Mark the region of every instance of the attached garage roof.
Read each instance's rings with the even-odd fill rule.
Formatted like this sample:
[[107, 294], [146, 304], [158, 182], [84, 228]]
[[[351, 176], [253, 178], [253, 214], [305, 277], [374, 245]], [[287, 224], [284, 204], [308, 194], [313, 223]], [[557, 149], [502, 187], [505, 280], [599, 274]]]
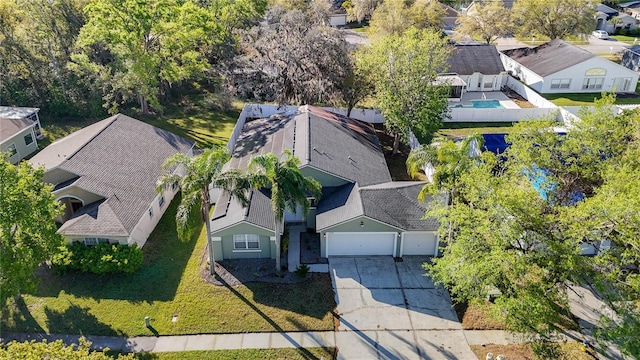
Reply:
[[439, 222], [434, 218], [423, 218], [427, 209], [427, 203], [434, 200], [429, 198], [422, 202], [418, 200], [418, 195], [425, 182], [390, 182], [366, 187], [359, 187], [353, 184], [345, 185], [336, 190], [328, 199], [322, 200], [318, 206], [316, 222], [317, 230], [321, 231], [362, 216], [370, 218], [389, 225], [404, 231], [436, 231], [439, 227]]

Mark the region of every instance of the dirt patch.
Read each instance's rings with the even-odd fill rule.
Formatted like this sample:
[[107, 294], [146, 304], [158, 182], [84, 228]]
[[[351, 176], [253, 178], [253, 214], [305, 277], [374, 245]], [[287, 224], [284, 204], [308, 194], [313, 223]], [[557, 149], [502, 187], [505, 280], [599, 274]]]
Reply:
[[[478, 358], [482, 360], [486, 359], [486, 355], [491, 352], [494, 356], [494, 360], [499, 355], [504, 355], [507, 360], [535, 360], [540, 359], [534, 355], [529, 343], [517, 344], [502, 345], [488, 344], [484, 346], [480, 345], [471, 345], [471, 349]], [[584, 349], [580, 343], [573, 341], [558, 343], [559, 349], [556, 359], [577, 360], [592, 360], [598, 358], [594, 348]]]
[[312, 278], [312, 274], [308, 273], [305, 277], [301, 277], [294, 273], [288, 272], [283, 272], [276, 275], [275, 266], [275, 260], [267, 259], [237, 259], [233, 260], [225, 260], [215, 263], [215, 274], [211, 276], [208, 269], [205, 265], [201, 269], [201, 274], [204, 280], [212, 284], [219, 286], [226, 286], [224, 285], [234, 286], [241, 285], [248, 282], [261, 282], [287, 284], [304, 282]]
[[485, 302], [484, 304], [459, 304], [453, 305], [462, 324], [463, 329], [470, 330], [505, 330], [505, 325], [503, 320], [493, 318], [490, 314], [490, 307], [493, 305], [489, 302]]
[[507, 88], [503, 90], [503, 93], [512, 100], [521, 108], [535, 108], [535, 106], [523, 97], [511, 89]]

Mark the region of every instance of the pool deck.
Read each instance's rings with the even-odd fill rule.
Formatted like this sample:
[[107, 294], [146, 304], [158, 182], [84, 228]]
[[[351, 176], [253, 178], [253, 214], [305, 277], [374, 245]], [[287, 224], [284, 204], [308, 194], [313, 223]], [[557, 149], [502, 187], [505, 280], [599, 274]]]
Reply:
[[503, 108], [508, 109], [519, 109], [520, 107], [513, 101], [503, 93], [498, 91], [490, 92], [487, 91], [483, 92], [465, 92], [462, 97], [460, 101], [449, 101], [449, 105], [452, 106], [460, 105], [465, 106], [472, 106], [472, 100], [495, 100], [499, 101]]

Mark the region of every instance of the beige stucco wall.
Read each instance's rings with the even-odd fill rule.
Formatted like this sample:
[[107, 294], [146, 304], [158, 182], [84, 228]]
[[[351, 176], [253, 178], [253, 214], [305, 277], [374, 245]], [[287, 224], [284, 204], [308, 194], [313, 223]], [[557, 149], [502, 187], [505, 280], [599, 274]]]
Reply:
[[[9, 147], [14, 144], [17, 152], [15, 155], [8, 158], [9, 162], [15, 164], [38, 149], [36, 137], [32, 125], [31, 127], [24, 129], [20, 132], [16, 134], [12, 137], [3, 141], [0, 145], [0, 152], [7, 152]], [[28, 146], [25, 141], [25, 135], [31, 134], [33, 141]]]

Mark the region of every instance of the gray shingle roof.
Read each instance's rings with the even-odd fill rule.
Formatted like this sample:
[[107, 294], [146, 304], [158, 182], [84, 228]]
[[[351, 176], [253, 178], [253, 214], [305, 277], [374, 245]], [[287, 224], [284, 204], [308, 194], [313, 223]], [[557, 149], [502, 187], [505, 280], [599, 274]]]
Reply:
[[[59, 168], [79, 176], [73, 185], [106, 198], [102, 203], [86, 205], [86, 209], [79, 211], [59, 229], [59, 232], [71, 235], [111, 235], [128, 236], [157, 195], [155, 189], [157, 179], [162, 173], [161, 167], [165, 159], [179, 152], [186, 153], [194, 146], [192, 141], [124, 115], [119, 114], [102, 121], [91, 129], [90, 136], [70, 136], [59, 141], [55, 147], [42, 149], [39, 159], [43, 161], [53, 158]], [[67, 142], [76, 150], [61, 161], [55, 155], [46, 153], [57, 152]], [[50, 167], [34, 158], [50, 170]], [[78, 143], [79, 138], [83, 144]]]
[[403, 231], [436, 231], [439, 227], [439, 222], [434, 218], [422, 219], [427, 209], [426, 204], [434, 199], [427, 198], [423, 204], [417, 198], [424, 182], [390, 182], [360, 188], [356, 186], [351, 188], [347, 197], [344, 192], [350, 189], [344, 187], [336, 192], [328, 199], [322, 200], [318, 207], [317, 213], [316, 224], [319, 231], [356, 218], [363, 216], [373, 219], [397, 228]]
[[34, 121], [27, 119], [18, 119], [0, 118], [0, 143], [5, 141], [27, 128], [35, 125]]
[[222, 192], [215, 206], [212, 216], [212, 229], [218, 231], [241, 222], [245, 222], [265, 228], [274, 232], [275, 217], [271, 207], [271, 201], [268, 193], [263, 191], [255, 190], [251, 190], [249, 206], [245, 208], [234, 198], [230, 198], [229, 192]]
[[555, 39], [534, 48], [521, 48], [502, 51], [503, 53], [530, 70], [543, 77], [553, 74], [590, 59], [596, 56], [592, 53], [558, 39]]
[[37, 108], [25, 107], [20, 107], [0, 106], [0, 118], [11, 119], [23, 119], [28, 117], [36, 113], [41, 109]]
[[500, 59], [499, 53], [494, 45], [456, 45], [448, 61], [449, 66], [448, 73], [456, 73], [460, 75], [471, 75], [476, 72], [484, 74], [499, 74], [505, 70]]

